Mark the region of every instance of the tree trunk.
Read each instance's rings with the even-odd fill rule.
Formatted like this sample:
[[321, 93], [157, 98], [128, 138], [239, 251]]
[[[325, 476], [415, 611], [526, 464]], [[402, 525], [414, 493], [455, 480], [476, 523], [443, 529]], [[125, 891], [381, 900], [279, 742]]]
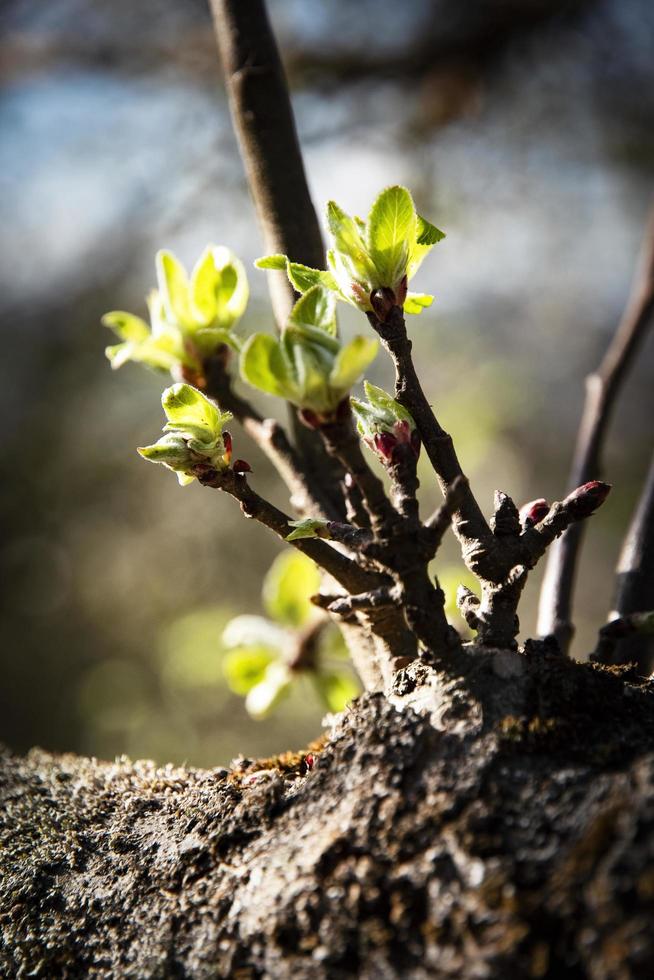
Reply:
[[391, 696], [367, 694], [337, 719], [327, 741], [307, 759], [302, 755], [207, 772], [122, 760], [112, 763], [34, 751], [25, 758], [3, 757], [0, 975], [4, 977], [119, 977], [428, 978], [633, 978], [654, 976], [654, 698], [651, 684], [624, 670], [571, 663], [543, 644], [528, 644], [525, 653], [467, 651], [454, 678], [418, 661], [397, 675]]

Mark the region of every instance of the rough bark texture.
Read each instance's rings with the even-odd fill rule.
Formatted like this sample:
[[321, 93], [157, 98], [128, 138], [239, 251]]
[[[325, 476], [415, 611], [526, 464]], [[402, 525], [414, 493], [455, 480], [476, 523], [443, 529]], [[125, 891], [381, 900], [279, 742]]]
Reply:
[[368, 694], [340, 718], [309, 771], [301, 756], [202, 772], [120, 760], [112, 764], [34, 751], [25, 758], [3, 756], [0, 975], [8, 977], [362, 977], [625, 978], [654, 976], [654, 697], [651, 683], [637, 680], [624, 669], [581, 666], [562, 659], [545, 645], [529, 645], [526, 653], [466, 651], [456, 677], [447, 678], [421, 661], [398, 673], [391, 699]]

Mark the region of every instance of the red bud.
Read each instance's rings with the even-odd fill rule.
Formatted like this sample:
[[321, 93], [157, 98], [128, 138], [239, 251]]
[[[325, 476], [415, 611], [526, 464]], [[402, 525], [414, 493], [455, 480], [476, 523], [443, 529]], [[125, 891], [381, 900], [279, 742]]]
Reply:
[[589, 516], [603, 504], [611, 489], [610, 485], [600, 481], [590, 481], [579, 487], [566, 497], [564, 503], [576, 519], [582, 519]]
[[396, 304], [396, 299], [394, 291], [387, 287], [382, 287], [372, 291], [370, 295], [370, 303], [376, 315], [380, 321], [385, 322], [390, 312]]
[[519, 512], [520, 522], [525, 527], [530, 527], [539, 523], [546, 517], [550, 510], [550, 506], [544, 498], [538, 498], [523, 505]]
[[321, 423], [320, 419], [317, 413], [309, 409], [300, 409], [298, 413], [299, 419], [306, 427], [314, 430], [319, 428]]
[[314, 765], [314, 757], [312, 754], [308, 754], [304, 757], [304, 761], [308, 769], [311, 770]]
[[229, 463], [232, 454], [233, 442], [231, 434], [227, 430], [223, 430], [223, 441], [225, 449], [225, 454], [226, 462]]
[[250, 464], [246, 460], [238, 459], [233, 462], [232, 468], [235, 473], [239, 475], [249, 472], [251, 472], [251, 468]]
[[385, 461], [390, 462], [392, 458], [394, 450], [397, 444], [397, 440], [395, 436], [390, 433], [385, 432], [374, 434], [374, 444], [376, 450]]

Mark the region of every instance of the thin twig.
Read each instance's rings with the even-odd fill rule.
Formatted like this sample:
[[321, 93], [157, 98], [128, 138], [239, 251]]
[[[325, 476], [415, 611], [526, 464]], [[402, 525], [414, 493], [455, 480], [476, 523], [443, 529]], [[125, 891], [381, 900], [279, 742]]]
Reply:
[[300, 457], [290, 442], [281, 424], [277, 420], [263, 418], [250, 402], [234, 391], [232, 379], [227, 369], [224, 356], [216, 356], [205, 361], [205, 393], [216, 400], [222, 409], [231, 412], [252, 439], [272, 462], [289, 490], [293, 507], [304, 514], [335, 520], [339, 515], [334, 511], [331, 501], [307, 480]]
[[[650, 213], [639, 262], [625, 310], [599, 368], [586, 379], [586, 398], [569, 479], [569, 490], [601, 476], [602, 458], [605, 439], [617, 396], [647, 331], [654, 308], [654, 206]], [[574, 631], [572, 620], [572, 603], [577, 563], [583, 536], [583, 526], [572, 526], [550, 552], [540, 598], [538, 629], [541, 635], [555, 635], [564, 653], [568, 650]]]
[[[245, 477], [230, 469], [222, 472], [211, 470], [197, 475], [200, 483], [222, 490], [238, 500], [245, 516], [256, 520], [267, 527], [285, 541], [291, 530], [289, 516], [256, 493], [249, 485]], [[309, 538], [296, 540], [289, 543], [312, 559], [350, 592], [361, 592], [376, 586], [379, 579], [362, 569], [352, 560], [323, 541]]]
[[360, 440], [353, 425], [350, 414], [346, 418], [321, 426], [319, 431], [328, 454], [337, 460], [351, 476], [362, 497], [364, 506], [369, 516], [373, 530], [380, 531], [392, 523], [395, 517], [395, 512], [386, 494], [383, 483], [370, 468], [362, 452]]
[[[627, 620], [654, 608], [654, 461], [653, 457], [642, 493], [624, 542], [617, 568], [616, 595], [611, 616]], [[637, 661], [643, 670], [651, 670], [651, 658], [654, 653], [654, 636], [635, 631], [632, 635], [618, 636], [616, 640], [617, 658], [622, 662]]]
[[[371, 324], [379, 335], [394, 364], [396, 376], [395, 397], [412, 415], [444, 495], [458, 477], [464, 477], [451, 437], [440, 425], [424, 393], [416, 373], [411, 354], [412, 344], [408, 337], [402, 309], [394, 306], [385, 322], [380, 321], [374, 314], [368, 314]], [[465, 561], [475, 566], [475, 570], [485, 577], [498, 577], [497, 569], [489, 564], [495, 553], [492, 533], [466, 479], [452, 522], [455, 533], [461, 544]]]

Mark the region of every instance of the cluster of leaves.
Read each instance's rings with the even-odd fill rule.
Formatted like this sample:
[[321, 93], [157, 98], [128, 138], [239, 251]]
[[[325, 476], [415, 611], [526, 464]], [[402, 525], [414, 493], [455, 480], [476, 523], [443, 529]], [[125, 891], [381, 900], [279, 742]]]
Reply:
[[290, 693], [293, 686], [309, 682], [324, 707], [331, 711], [340, 711], [360, 692], [349, 664], [347, 651], [339, 629], [311, 604], [310, 596], [317, 592], [320, 584], [320, 574], [314, 563], [300, 552], [285, 552], [277, 558], [264, 580], [263, 599], [268, 617], [251, 615], [238, 616], [227, 625], [223, 635], [223, 643], [230, 649], [223, 663], [229, 687], [236, 693], [245, 697], [246, 710], [255, 718], [264, 718]]
[[252, 335], [243, 347], [240, 363], [241, 376], [253, 387], [291, 402], [303, 411], [305, 419], [310, 425], [316, 425], [333, 417], [353, 385], [376, 356], [378, 345], [377, 339], [359, 336], [343, 346], [337, 336], [334, 298], [327, 290], [317, 285], [310, 288], [296, 303], [279, 338], [260, 333]]
[[155, 444], [137, 449], [139, 454], [147, 460], [161, 464], [176, 472], [180, 485], [187, 485], [203, 472], [210, 470], [224, 471], [230, 463], [232, 442], [230, 434], [222, 427], [232, 418], [231, 413], [224, 413], [199, 391], [188, 384], [178, 383], [166, 389], [162, 396], [162, 405], [168, 421], [164, 427], [164, 435]]
[[418, 314], [434, 301], [431, 295], [408, 292], [407, 285], [435, 244], [442, 240], [445, 234], [418, 214], [410, 193], [405, 187], [395, 186], [383, 190], [373, 204], [366, 221], [347, 215], [333, 200], [327, 204], [327, 223], [334, 245], [327, 251], [328, 271], [316, 270], [292, 261], [286, 255], [276, 254], [259, 259], [256, 264], [259, 268], [284, 270], [297, 292], [304, 293], [316, 285], [326, 289], [342, 300], [365, 312], [375, 310], [374, 295], [378, 290], [391, 290], [394, 302], [403, 306], [406, 313]]
[[171, 251], [162, 250], [157, 253], [156, 264], [158, 288], [151, 291], [147, 299], [150, 318], [150, 326], [141, 318], [125, 311], [112, 311], [103, 317], [103, 324], [113, 330], [121, 342], [106, 349], [106, 355], [115, 369], [130, 361], [139, 362], [150, 368], [176, 373], [182, 376], [202, 376], [203, 360], [223, 344], [237, 348], [240, 342], [232, 330], [245, 312], [249, 296], [249, 286], [243, 265], [230, 250], [224, 247], [209, 245], [200, 256], [189, 278], [184, 267]]

